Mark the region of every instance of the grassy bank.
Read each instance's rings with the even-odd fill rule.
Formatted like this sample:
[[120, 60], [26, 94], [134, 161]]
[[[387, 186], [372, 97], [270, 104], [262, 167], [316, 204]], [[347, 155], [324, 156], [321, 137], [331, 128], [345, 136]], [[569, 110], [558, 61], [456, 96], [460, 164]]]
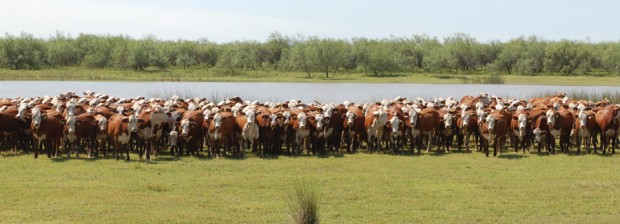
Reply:
[[402, 156], [358, 154], [323, 158], [312, 157], [265, 159], [256, 158], [238, 159], [160, 158], [153, 162], [98, 160], [33, 159], [32, 155], [14, 156], [4, 155], [0, 160], [0, 221], [10, 223], [38, 222], [61, 223], [80, 223], [85, 222], [108, 223], [282, 223], [290, 220], [288, 202], [295, 186], [300, 180], [314, 182], [321, 193], [319, 216], [324, 223], [567, 223], [620, 223], [620, 193], [619, 156], [581, 155], [547, 155], [505, 153], [499, 158], [486, 158], [480, 153], [457, 153], [414, 156]]
[[100, 69], [89, 69], [77, 67], [68, 68], [33, 70], [10, 70], [4, 69], [0, 70], [0, 80], [67, 80], [112, 81], [200, 81], [223, 82], [307, 82], [330, 83], [414, 83], [437, 84], [482, 84], [486, 83], [499, 84], [523, 84], [566, 85], [620, 85], [620, 76], [570, 76], [548, 75], [532, 76], [504, 75], [500, 76], [485, 74], [400, 74], [381, 76], [372, 76], [360, 73], [336, 73], [327, 78], [321, 73], [313, 73], [310, 78], [306, 73], [293, 72], [249, 71], [242, 75], [231, 76], [218, 74], [207, 70], [186, 70], [182, 69], [162, 70], [155, 70], [139, 72], [130, 70]]

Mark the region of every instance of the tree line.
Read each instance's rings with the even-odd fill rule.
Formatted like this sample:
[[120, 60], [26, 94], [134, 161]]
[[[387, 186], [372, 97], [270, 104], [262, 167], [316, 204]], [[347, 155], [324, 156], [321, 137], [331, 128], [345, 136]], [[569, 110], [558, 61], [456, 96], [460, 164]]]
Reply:
[[547, 74], [579, 75], [620, 73], [620, 42], [589, 42], [568, 40], [548, 41], [536, 36], [520, 37], [505, 42], [497, 41], [481, 42], [466, 34], [458, 33], [441, 39], [424, 35], [414, 35], [410, 37], [394, 37], [382, 39], [357, 38], [347, 39], [320, 38], [315, 36], [286, 36], [274, 31], [265, 41], [238, 41], [218, 44], [205, 39], [168, 41], [149, 36], [138, 39], [123, 35], [107, 35], [79, 34], [76, 38], [60, 33], [48, 38], [38, 38], [25, 32], [18, 36], [7, 34], [0, 38], [0, 68], [17, 70], [53, 68], [68, 66], [79, 66], [89, 68], [105, 68], [143, 70], [150, 68], [166, 69], [170, 68], [207, 69], [224, 75], [242, 75], [249, 71], [293, 71], [305, 73], [309, 76], [319, 71], [327, 77], [331, 74], [341, 72], [360, 72], [375, 76], [399, 73], [466, 73], [475, 72], [528, 75]]

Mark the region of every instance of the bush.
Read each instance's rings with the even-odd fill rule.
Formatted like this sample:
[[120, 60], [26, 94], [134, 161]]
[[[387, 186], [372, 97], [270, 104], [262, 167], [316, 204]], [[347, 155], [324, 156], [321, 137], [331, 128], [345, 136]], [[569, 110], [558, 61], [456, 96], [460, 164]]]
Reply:
[[290, 214], [293, 223], [300, 224], [314, 224], [319, 223], [319, 201], [320, 197], [316, 186], [303, 181], [295, 184], [293, 193], [290, 198], [289, 202]]

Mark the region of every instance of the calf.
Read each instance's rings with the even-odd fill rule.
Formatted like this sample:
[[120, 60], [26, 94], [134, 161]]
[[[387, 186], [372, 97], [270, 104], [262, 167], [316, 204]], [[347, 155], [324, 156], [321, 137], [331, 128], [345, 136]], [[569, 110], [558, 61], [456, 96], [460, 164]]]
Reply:
[[535, 116], [532, 122], [533, 142], [531, 148], [533, 148], [533, 143], [538, 143], [538, 152], [541, 153], [541, 147], [546, 147], [547, 151], [551, 151], [555, 144], [555, 140], [553, 136], [550, 132], [549, 126], [547, 124], [547, 119], [545, 115]]
[[590, 146], [594, 138], [598, 128], [595, 117], [596, 115], [593, 111], [587, 110], [589, 111], [580, 110], [576, 119], [574, 123], [574, 129], [571, 133], [571, 138], [574, 140], [578, 147], [578, 151], [579, 153], [581, 148], [582, 142], [590, 154]]

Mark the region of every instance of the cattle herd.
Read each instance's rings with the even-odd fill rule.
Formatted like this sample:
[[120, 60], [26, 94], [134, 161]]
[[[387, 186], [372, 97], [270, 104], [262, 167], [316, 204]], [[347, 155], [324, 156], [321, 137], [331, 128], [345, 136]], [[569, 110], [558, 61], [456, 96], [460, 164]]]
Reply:
[[69, 159], [73, 152], [77, 158], [82, 151], [89, 157], [109, 157], [130, 159], [130, 151], [136, 151], [140, 158], [148, 159], [160, 153], [175, 155], [207, 155], [211, 157], [228, 156], [244, 156], [247, 151], [260, 156], [279, 155], [321, 154], [344, 151], [351, 153], [365, 148], [367, 152], [402, 153], [406, 150], [419, 153], [433, 149], [442, 152], [450, 152], [451, 149], [484, 151], [488, 157], [491, 146], [495, 157], [505, 148], [513, 148], [516, 152], [537, 151], [568, 153], [573, 148], [580, 152], [583, 145], [588, 151], [601, 149], [603, 153], [614, 152], [617, 142], [620, 117], [618, 106], [606, 99], [596, 102], [571, 98], [562, 93], [542, 98], [522, 99], [507, 99], [482, 93], [457, 100], [450, 97], [427, 100], [419, 98], [412, 100], [400, 97], [393, 100], [362, 104], [346, 101], [340, 104], [304, 103], [297, 100], [282, 102], [251, 102], [235, 97], [217, 102], [210, 102], [204, 98], [180, 99], [177, 95], [167, 99], [137, 97], [132, 99], [121, 99], [87, 90], [82, 97], [68, 91], [57, 96], [5, 98], [0, 101], [0, 122], [1, 146], [2, 150], [33, 152], [35, 159], [42, 150], [50, 157], [66, 154]]

